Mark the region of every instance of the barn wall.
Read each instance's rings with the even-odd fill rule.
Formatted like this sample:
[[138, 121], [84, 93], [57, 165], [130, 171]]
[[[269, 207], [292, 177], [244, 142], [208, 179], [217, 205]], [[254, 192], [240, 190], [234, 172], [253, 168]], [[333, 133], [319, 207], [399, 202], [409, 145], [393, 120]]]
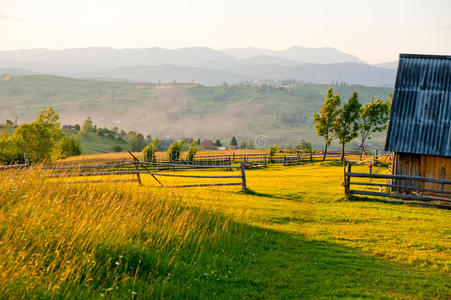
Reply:
[[[445, 179], [451, 180], [451, 157], [425, 155], [395, 152], [394, 159], [393, 174], [398, 175], [405, 175], [426, 177], [433, 178], [442, 178], [443, 174]], [[412, 180], [396, 180], [396, 185], [406, 185], [416, 187], [420, 187], [439, 190], [441, 188], [440, 184], [434, 183], [414, 181]], [[451, 185], [445, 185], [445, 190], [451, 190]], [[397, 190], [400, 192], [408, 192], [406, 191]]]

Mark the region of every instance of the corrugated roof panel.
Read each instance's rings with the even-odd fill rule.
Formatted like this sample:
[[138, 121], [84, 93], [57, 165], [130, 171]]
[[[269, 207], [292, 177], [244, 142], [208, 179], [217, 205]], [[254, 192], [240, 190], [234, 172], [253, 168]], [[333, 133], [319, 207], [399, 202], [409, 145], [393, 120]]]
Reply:
[[434, 55], [401, 54], [395, 84], [392, 107], [386, 143], [385, 150], [390, 151], [423, 154], [430, 155], [451, 156], [451, 56]]

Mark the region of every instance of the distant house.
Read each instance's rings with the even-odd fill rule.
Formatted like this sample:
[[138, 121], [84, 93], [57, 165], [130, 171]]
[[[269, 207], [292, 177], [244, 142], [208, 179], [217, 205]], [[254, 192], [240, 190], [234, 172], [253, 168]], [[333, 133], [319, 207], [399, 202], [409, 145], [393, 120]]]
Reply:
[[[393, 101], [385, 146], [385, 150], [394, 152], [392, 166], [393, 174], [451, 179], [451, 56], [401, 54], [394, 88]], [[440, 189], [440, 185], [435, 183], [420, 183], [416, 181], [399, 180], [394, 184], [436, 189]]]
[[62, 128], [64, 130], [74, 130], [75, 128], [75, 126], [73, 125], [63, 125]]
[[217, 149], [217, 146], [210, 140], [203, 140], [200, 145], [201, 148], [213, 150]]

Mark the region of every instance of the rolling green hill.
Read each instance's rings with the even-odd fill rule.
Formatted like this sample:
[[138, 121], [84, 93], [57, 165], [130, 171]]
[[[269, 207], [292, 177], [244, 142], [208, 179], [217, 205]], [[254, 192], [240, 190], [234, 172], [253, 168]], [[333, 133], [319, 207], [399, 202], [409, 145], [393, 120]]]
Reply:
[[[111, 128], [115, 126], [125, 130], [136, 130], [146, 135], [150, 133], [154, 137], [167, 138], [177, 138], [184, 136], [205, 139], [219, 138], [228, 143], [232, 136], [237, 136], [239, 141], [252, 140], [259, 135], [266, 135], [272, 143], [285, 144], [297, 144], [303, 139], [319, 144], [321, 140], [317, 138], [313, 128], [312, 115], [320, 109], [329, 85], [315, 84], [301, 84], [268, 88], [260, 85], [237, 85], [221, 87], [208, 87], [197, 84], [162, 84], [91, 80], [84, 80], [44, 75], [31, 75], [21, 76], [1, 75], [0, 80], [0, 120], [13, 119], [18, 116], [19, 123], [33, 120], [44, 105], [52, 105], [59, 114], [62, 124], [81, 124], [89, 115], [98, 126]], [[347, 99], [355, 89], [360, 92], [360, 101], [365, 103], [373, 97], [386, 97], [388, 93], [393, 92], [391, 88], [337, 85], [333, 89], [342, 96], [342, 101]], [[377, 141], [381, 142], [384, 138], [380, 137]]]

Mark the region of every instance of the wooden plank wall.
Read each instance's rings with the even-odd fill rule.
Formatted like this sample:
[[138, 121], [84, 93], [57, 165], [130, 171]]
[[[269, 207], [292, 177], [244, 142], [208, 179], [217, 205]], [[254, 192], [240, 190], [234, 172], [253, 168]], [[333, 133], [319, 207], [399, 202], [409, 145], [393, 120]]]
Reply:
[[[417, 176], [441, 179], [451, 179], [451, 157], [436, 156], [405, 153], [400, 153], [398, 152], [394, 154], [393, 163], [393, 175], [404, 175]], [[402, 185], [439, 190], [441, 187], [439, 183], [423, 182], [404, 180], [398, 180], [393, 180], [393, 184], [398, 185]], [[445, 186], [444, 190], [450, 190], [451, 186]], [[408, 192], [403, 190], [397, 190], [397, 192]]]

